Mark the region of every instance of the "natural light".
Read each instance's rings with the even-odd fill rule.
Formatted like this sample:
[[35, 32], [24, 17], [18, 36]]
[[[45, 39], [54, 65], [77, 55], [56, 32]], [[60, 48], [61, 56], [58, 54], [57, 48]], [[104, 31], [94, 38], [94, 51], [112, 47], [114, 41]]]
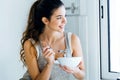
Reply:
[[110, 63], [111, 64], [110, 67], [111, 67], [110, 70], [111, 71], [116, 72], [120, 72], [120, 8], [119, 10], [120, 6], [120, 0], [110, 0], [110, 60], [111, 58]]

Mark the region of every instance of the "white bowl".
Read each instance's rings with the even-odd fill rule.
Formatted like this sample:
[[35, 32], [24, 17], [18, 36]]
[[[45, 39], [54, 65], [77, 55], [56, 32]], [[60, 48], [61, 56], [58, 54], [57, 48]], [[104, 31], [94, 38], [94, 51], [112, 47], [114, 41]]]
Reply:
[[59, 65], [60, 63], [63, 67], [64, 65], [69, 67], [71, 68], [74, 68], [81, 62], [82, 58], [83, 57], [60, 57], [62, 58], [58, 58]]

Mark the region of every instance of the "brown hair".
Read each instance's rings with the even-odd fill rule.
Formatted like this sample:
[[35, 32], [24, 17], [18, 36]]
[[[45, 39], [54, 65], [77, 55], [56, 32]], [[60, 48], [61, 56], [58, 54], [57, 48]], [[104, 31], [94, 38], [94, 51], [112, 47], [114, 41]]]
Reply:
[[35, 2], [34, 3], [31, 8], [30, 11], [27, 24], [27, 28], [26, 29], [23, 33], [22, 40], [21, 38], [21, 43], [22, 47], [20, 51], [20, 57], [22, 61], [24, 64], [25, 66], [25, 61], [24, 56], [25, 58], [24, 53], [24, 48], [23, 48], [25, 41], [31, 38], [37, 43], [39, 39], [39, 35], [43, 32], [45, 27], [44, 28], [44, 24], [41, 19], [43, 18], [41, 17], [45, 17], [49, 20], [50, 20], [52, 13], [53, 15], [54, 10], [55, 10], [61, 6], [64, 5], [61, 0], [38, 0]]

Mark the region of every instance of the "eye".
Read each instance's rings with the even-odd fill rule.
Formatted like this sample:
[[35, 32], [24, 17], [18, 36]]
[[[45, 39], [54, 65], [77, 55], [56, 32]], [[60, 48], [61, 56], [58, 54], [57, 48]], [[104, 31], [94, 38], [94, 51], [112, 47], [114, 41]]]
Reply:
[[62, 19], [62, 16], [57, 16], [57, 19]]

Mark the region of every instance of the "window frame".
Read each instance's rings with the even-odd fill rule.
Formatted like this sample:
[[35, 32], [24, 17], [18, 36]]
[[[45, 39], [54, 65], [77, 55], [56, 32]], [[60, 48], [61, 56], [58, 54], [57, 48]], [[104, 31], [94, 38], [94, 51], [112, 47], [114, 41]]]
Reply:
[[109, 51], [110, 47], [110, 43], [109, 45], [110, 41], [109, 43], [110, 39], [110, 32], [109, 34], [110, 28], [110, 20], [109, 15], [110, 17], [109, 13], [110, 15], [109, 11], [110, 13], [109, 9], [110, 5], [108, 4], [110, 4], [110, 0], [101, 0], [99, 1], [100, 3], [100, 46], [101, 60], [101, 79], [104, 80], [116, 80], [120, 77], [120, 73], [114, 72], [110, 72], [110, 65], [109, 67], [110, 61], [110, 49]]

